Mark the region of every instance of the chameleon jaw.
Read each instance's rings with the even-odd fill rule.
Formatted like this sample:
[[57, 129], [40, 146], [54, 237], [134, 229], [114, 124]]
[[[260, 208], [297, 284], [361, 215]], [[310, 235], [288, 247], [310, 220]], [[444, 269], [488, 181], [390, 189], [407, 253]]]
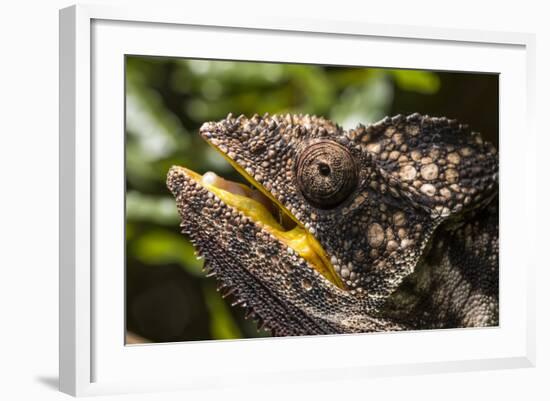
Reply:
[[[335, 271], [326, 253], [314, 236], [303, 227], [301, 223], [285, 209], [270, 195], [266, 197], [266, 190], [261, 188], [262, 196], [251, 196], [252, 190], [240, 184], [225, 180], [221, 178], [213, 179], [209, 173], [202, 175], [183, 167], [175, 166], [170, 169], [169, 176], [176, 174], [182, 174], [211, 193], [218, 198], [226, 205], [241, 213], [290, 249], [307, 262], [308, 266], [320, 273], [325, 279], [342, 290], [344, 285]], [[268, 208], [268, 202], [272, 202], [272, 208], [276, 208], [280, 215], [288, 216], [287, 221], [290, 219], [297, 224], [283, 224], [281, 219], [277, 220]], [[256, 187], [260, 185], [252, 179], [241, 169], [237, 167], [238, 171]], [[241, 187], [242, 191], [236, 191], [235, 187]]]

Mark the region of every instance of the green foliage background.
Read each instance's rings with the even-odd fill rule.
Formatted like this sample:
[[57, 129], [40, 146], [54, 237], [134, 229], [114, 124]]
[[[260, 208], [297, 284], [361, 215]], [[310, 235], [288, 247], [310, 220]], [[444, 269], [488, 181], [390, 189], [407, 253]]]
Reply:
[[126, 303], [128, 342], [156, 342], [257, 337], [270, 334], [256, 331], [256, 325], [245, 319], [240, 308], [233, 308], [217, 292], [214, 280], [206, 278], [202, 271], [202, 261], [195, 258], [193, 248], [187, 239], [179, 233], [179, 221], [174, 202], [165, 185], [166, 173], [172, 164], [182, 165], [201, 173], [210, 170], [232, 180], [241, 180], [228, 163], [198, 136], [198, 129], [203, 122], [224, 118], [230, 112], [250, 116], [255, 113], [306, 113], [326, 116], [346, 128], [375, 121], [389, 115], [415, 112], [460, 119], [498, 145], [498, 79], [497, 75], [287, 64], [197, 60], [127, 56], [126, 61], [126, 278]]

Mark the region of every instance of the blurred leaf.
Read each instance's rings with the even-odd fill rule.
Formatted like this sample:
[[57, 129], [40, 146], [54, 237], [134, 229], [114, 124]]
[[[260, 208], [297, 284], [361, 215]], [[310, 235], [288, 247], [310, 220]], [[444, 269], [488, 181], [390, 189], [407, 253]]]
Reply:
[[290, 109], [284, 111], [308, 113], [311, 114], [323, 114], [327, 112], [334, 102], [334, 89], [323, 67], [314, 65], [288, 65], [287, 67], [291, 73], [292, 78], [298, 89], [296, 93], [302, 96], [300, 102], [294, 110]]
[[183, 130], [177, 118], [162, 107], [158, 93], [142, 88], [129, 82], [127, 91], [126, 102], [126, 127], [130, 135], [135, 136], [139, 145], [142, 150], [142, 155], [148, 160], [155, 160], [163, 157], [169, 154], [179, 141], [179, 146], [186, 146], [180, 142], [185, 141], [186, 136], [182, 135]]
[[358, 85], [361, 86], [365, 84], [371, 78], [376, 75], [380, 75], [380, 70], [372, 68], [356, 68], [352, 67], [348, 68], [335, 68], [333, 67], [326, 72], [333, 86], [340, 89]]
[[426, 94], [432, 94], [437, 92], [440, 87], [440, 81], [437, 75], [429, 71], [407, 70], [388, 70], [388, 72], [394, 79], [396, 84], [400, 89], [410, 91]]
[[366, 124], [376, 121], [385, 116], [391, 102], [393, 95], [391, 86], [384, 74], [379, 73], [370, 75], [370, 79], [360, 86], [351, 86], [344, 90], [336, 103], [332, 108], [330, 116], [334, 121], [338, 121], [345, 129], [356, 127], [359, 123]]
[[130, 251], [137, 259], [146, 264], [152, 266], [173, 263], [178, 263], [190, 273], [196, 276], [204, 276], [202, 271], [203, 261], [196, 258], [194, 249], [191, 243], [179, 234], [157, 229], [152, 231], [147, 232], [137, 238], [132, 244]]
[[128, 220], [133, 221], [144, 221], [163, 224], [166, 225], [177, 225], [179, 219], [175, 202], [172, 197], [164, 196], [153, 196], [145, 195], [136, 191], [127, 191], [126, 202], [126, 215]]
[[136, 187], [142, 190], [150, 189], [154, 187], [154, 183], [164, 178], [159, 173], [159, 171], [155, 169], [152, 163], [143, 163], [144, 159], [142, 155], [143, 151], [132, 139], [128, 138], [126, 145], [126, 174], [128, 182], [134, 187]]
[[212, 317], [211, 324], [212, 339], [237, 339], [242, 338], [242, 334], [239, 328], [236, 324], [226, 304], [212, 285], [205, 286], [205, 295], [207, 306]]
[[126, 223], [126, 233], [125, 231], [126, 237], [126, 241], [132, 241], [134, 238], [136, 234], [137, 229], [136, 226], [127, 220]]

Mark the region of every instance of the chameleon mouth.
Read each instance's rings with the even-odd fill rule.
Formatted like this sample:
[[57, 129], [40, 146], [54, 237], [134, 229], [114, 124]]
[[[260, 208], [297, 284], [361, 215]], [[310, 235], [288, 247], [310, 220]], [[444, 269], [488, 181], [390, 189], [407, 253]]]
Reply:
[[335, 271], [326, 253], [315, 237], [266, 190], [233, 161], [228, 158], [235, 169], [249, 182], [257, 189], [252, 189], [243, 184], [223, 179], [210, 171], [202, 175], [183, 167], [178, 167], [184, 174], [216, 196], [227, 205], [239, 211], [295, 252], [329, 281], [343, 290], [344, 285]]

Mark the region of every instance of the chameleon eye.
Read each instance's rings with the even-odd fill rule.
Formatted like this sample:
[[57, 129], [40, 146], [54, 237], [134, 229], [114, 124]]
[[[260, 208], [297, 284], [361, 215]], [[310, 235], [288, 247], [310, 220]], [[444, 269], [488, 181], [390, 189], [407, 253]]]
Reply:
[[348, 150], [336, 142], [325, 140], [316, 143], [304, 149], [299, 156], [297, 164], [296, 173], [298, 186], [304, 197], [315, 206], [321, 208], [328, 208], [335, 207], [346, 199], [356, 187], [358, 179], [357, 169], [352, 156]]

